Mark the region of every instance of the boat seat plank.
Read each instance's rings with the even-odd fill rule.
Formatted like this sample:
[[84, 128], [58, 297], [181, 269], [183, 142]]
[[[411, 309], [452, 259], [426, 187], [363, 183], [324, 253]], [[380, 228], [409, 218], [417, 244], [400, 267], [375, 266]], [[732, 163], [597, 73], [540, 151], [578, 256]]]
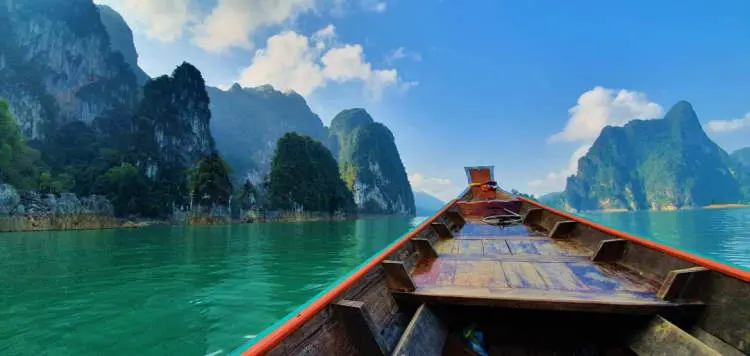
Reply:
[[542, 277], [550, 289], [554, 289], [576, 291], [584, 291], [589, 289], [586, 284], [581, 281], [567, 264], [563, 263], [540, 263], [535, 266], [538, 272]]
[[366, 308], [364, 302], [348, 300], [343, 299], [332, 304], [333, 311], [342, 321], [352, 342], [362, 355], [387, 355], [387, 346], [380, 336], [376, 326], [370, 314]]
[[435, 249], [439, 255], [448, 254], [458, 254], [458, 241], [451, 239], [444, 239], [436, 241], [435, 245]]
[[576, 244], [563, 240], [551, 240], [545, 237], [543, 240], [530, 240], [540, 255], [551, 256], [589, 256], [590, 252]]
[[417, 310], [398, 343], [393, 353], [394, 356], [408, 356], [415, 355], [436, 356], [441, 355], [448, 335], [448, 330], [438, 318], [429, 310], [425, 304], [422, 304]]
[[629, 345], [631, 349], [640, 356], [675, 355], [697, 356], [701, 355], [712, 356], [722, 355], [699, 340], [662, 317], [657, 314], [648, 324], [644, 329], [637, 333]]
[[488, 237], [493, 236], [497, 237], [506, 236], [528, 236], [535, 233], [529, 227], [522, 225], [500, 226], [484, 224], [481, 221], [477, 222], [468, 222], [458, 231], [455, 234], [457, 238], [477, 236]]
[[666, 300], [685, 297], [689, 297], [692, 290], [698, 285], [694, 280], [709, 273], [709, 270], [703, 267], [695, 267], [670, 271], [661, 287], [657, 293], [658, 298]]
[[569, 220], [560, 221], [556, 222], [554, 226], [549, 233], [547, 237], [554, 238], [564, 238], [568, 237], [575, 227], [577, 223], [574, 221]]
[[439, 238], [444, 239], [454, 238], [453, 237], [454, 235], [448, 227], [448, 226], [442, 223], [432, 223], [431, 226], [434, 231], [435, 231]]
[[623, 256], [628, 242], [623, 239], [609, 239], [600, 241], [596, 251], [592, 257], [592, 261], [597, 262], [610, 262], [620, 260]]
[[438, 257], [438, 253], [432, 244], [428, 239], [422, 238], [414, 238], [410, 240], [412, 243], [423, 258], [434, 259]]
[[396, 290], [411, 291], [415, 290], [416, 286], [410, 276], [405, 267], [403, 262], [399, 261], [384, 260], [381, 264], [385, 271], [386, 275], [386, 280], [389, 290]]

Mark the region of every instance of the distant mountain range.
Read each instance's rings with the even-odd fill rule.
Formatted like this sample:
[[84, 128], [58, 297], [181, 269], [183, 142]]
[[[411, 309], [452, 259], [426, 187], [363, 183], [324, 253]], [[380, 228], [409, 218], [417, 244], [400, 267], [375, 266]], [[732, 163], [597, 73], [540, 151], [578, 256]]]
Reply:
[[577, 173], [568, 179], [565, 191], [561, 194], [543, 197], [549, 204], [560, 205], [575, 211], [602, 210], [670, 210], [719, 204], [728, 204], [746, 202], [750, 199], [748, 180], [750, 149], [741, 150], [730, 155], [709, 139], [705, 133], [691, 104], [681, 101], [674, 105], [662, 119], [650, 120], [634, 120], [622, 127], [605, 127], [586, 155], [579, 160]]
[[425, 192], [419, 191], [414, 191], [414, 196], [416, 208], [416, 216], [424, 217], [431, 216], [434, 214], [444, 206], [446, 202], [443, 201]]

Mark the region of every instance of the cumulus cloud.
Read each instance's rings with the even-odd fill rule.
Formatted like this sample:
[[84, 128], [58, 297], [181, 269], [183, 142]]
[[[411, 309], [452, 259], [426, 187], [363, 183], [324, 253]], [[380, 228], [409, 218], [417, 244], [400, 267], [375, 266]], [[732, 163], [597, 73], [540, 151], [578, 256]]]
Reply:
[[605, 126], [621, 126], [634, 119], [657, 119], [663, 116], [664, 110], [659, 104], [649, 101], [644, 93], [622, 89], [618, 90], [596, 87], [584, 93], [577, 99], [577, 104], [568, 110], [569, 118], [563, 131], [550, 136], [547, 143], [570, 142], [579, 143], [579, 147], [571, 156], [566, 168], [548, 173], [544, 178], [534, 180], [528, 183], [529, 187], [537, 194], [564, 190], [566, 179], [577, 172], [578, 160], [586, 154], [594, 141]]
[[181, 38], [184, 31], [191, 22], [195, 20], [195, 17], [191, 11], [189, 0], [95, 0], [95, 4], [105, 4], [112, 7], [122, 15], [128, 24], [136, 30], [142, 31], [150, 38], [163, 42], [172, 42]]
[[217, 5], [205, 19], [195, 27], [193, 42], [200, 47], [211, 52], [220, 52], [234, 47], [245, 48], [252, 48], [251, 38], [255, 31], [262, 27], [282, 24], [295, 19], [300, 14], [313, 10], [314, 6], [314, 0], [219, 0]]
[[384, 2], [376, 2], [371, 8], [372, 11], [376, 12], [381, 13], [385, 11], [387, 7], [387, 4]]
[[367, 93], [372, 99], [379, 99], [384, 89], [391, 86], [415, 85], [401, 82], [396, 69], [373, 69], [372, 65], [366, 61], [363, 47], [358, 44], [334, 44], [336, 35], [334, 26], [329, 26], [315, 33], [309, 38], [292, 31], [286, 31], [268, 38], [265, 48], [257, 50], [249, 67], [243, 70], [238, 81], [244, 86], [256, 86], [268, 83], [281, 90], [293, 90], [304, 96], [308, 96], [317, 89], [325, 86], [331, 82], [339, 83], [356, 82], [363, 83]]
[[414, 61], [418, 62], [422, 60], [421, 54], [414, 51], [410, 51], [403, 47], [400, 47], [386, 54], [385, 59], [385, 63], [391, 64], [396, 61], [402, 59], [410, 59]]
[[644, 93], [622, 89], [617, 91], [600, 87], [596, 87], [584, 93], [578, 98], [577, 105], [569, 109], [570, 117], [563, 131], [550, 137], [548, 142], [559, 142], [594, 141], [605, 126], [621, 126], [634, 119], [652, 119], [661, 117], [664, 109], [658, 104], [649, 101]]
[[728, 120], [714, 120], [710, 121], [706, 124], [706, 128], [711, 132], [718, 133], [726, 133], [736, 131], [741, 129], [750, 127], [750, 112], [747, 112], [744, 117], [738, 119]]
[[413, 174], [408, 176], [409, 181], [411, 186], [414, 191], [419, 191], [424, 192], [439, 198], [445, 201], [448, 201], [455, 198], [460, 192], [462, 188], [455, 186], [450, 179], [425, 176], [421, 174]]

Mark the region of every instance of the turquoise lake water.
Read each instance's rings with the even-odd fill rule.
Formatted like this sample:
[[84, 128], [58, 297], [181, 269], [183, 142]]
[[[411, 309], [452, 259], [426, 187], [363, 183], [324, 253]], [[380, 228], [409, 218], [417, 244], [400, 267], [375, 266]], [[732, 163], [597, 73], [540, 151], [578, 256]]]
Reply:
[[[190, 227], [154, 227], [141, 229], [0, 234], [0, 355], [225, 355], [298, 306], [419, 223], [418, 219], [387, 219], [289, 224], [262, 224]], [[750, 270], [750, 209], [722, 209], [672, 212], [654, 212], [591, 214], [585, 216], [603, 224]]]

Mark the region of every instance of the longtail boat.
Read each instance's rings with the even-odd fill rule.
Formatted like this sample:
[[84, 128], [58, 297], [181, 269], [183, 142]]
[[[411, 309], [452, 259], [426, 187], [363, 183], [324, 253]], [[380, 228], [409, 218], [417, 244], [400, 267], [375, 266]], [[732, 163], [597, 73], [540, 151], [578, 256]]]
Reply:
[[503, 191], [494, 183], [493, 167], [470, 167], [466, 168], [469, 188], [427, 220], [236, 351], [235, 355], [648, 355], [742, 355], [750, 353], [750, 272], [612, 229]]

